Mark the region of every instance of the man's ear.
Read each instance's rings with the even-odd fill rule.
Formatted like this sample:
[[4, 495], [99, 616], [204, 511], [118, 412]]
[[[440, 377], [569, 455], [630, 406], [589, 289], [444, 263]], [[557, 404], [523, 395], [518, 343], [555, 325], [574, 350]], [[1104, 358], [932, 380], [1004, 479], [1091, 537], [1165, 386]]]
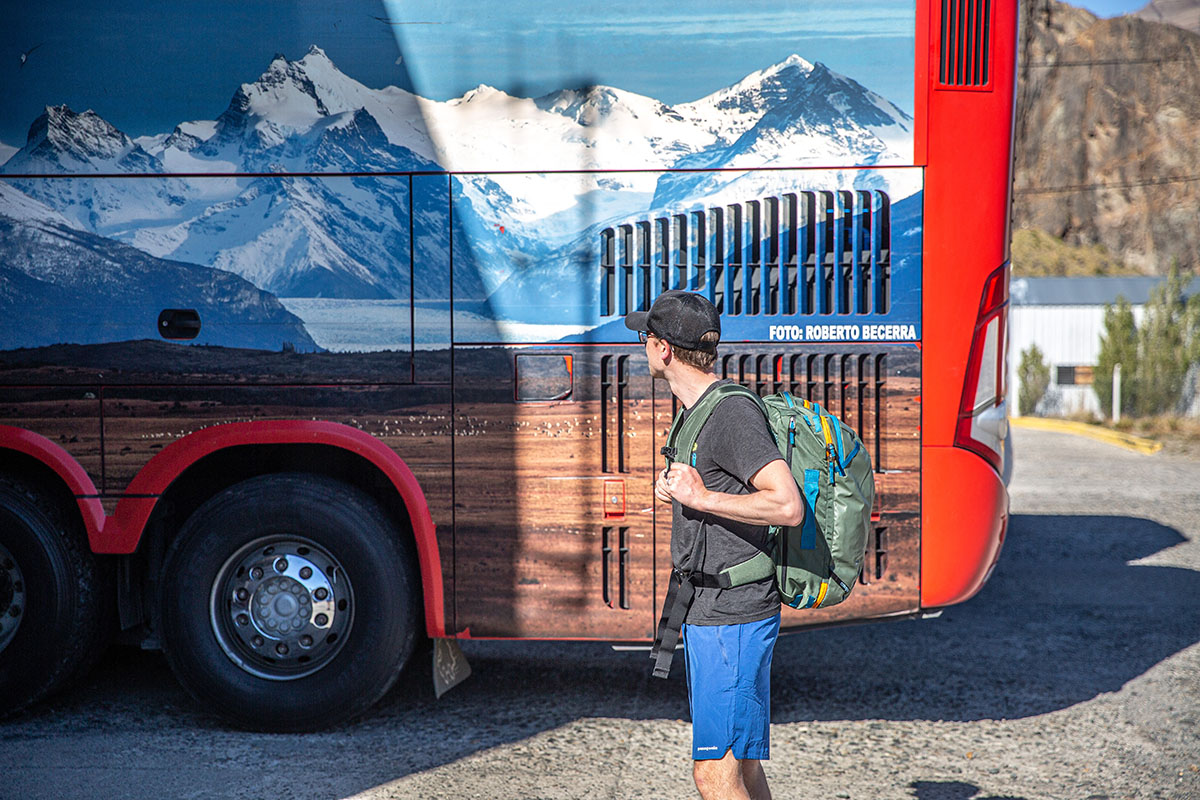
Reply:
[[669, 342], [664, 339], [659, 340], [664, 348], [662, 358], [664, 365], [669, 364], [671, 361], [673, 354], [673, 347]]

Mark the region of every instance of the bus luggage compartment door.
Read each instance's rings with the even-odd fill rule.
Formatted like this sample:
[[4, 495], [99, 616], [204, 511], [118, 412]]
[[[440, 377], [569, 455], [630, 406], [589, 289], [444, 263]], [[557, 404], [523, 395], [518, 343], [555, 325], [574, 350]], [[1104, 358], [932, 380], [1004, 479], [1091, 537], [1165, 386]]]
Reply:
[[[539, 346], [526, 348], [480, 346], [455, 348], [455, 589], [458, 626], [476, 636], [644, 640], [653, 636], [653, 535], [651, 383], [641, 348]], [[569, 373], [569, 393], [562, 387], [564, 373]]]

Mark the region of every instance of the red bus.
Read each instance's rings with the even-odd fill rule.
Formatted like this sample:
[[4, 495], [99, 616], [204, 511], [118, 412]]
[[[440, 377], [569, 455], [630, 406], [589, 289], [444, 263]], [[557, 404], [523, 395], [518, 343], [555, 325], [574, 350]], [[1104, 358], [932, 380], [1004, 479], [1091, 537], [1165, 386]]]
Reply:
[[0, 131], [0, 712], [24, 708], [80, 674], [110, 640], [161, 650], [187, 691], [237, 725], [274, 730], [316, 729], [364, 712], [392, 686], [421, 640], [542, 639], [649, 643], [669, 566], [670, 513], [652, 498], [659, 449], [676, 408], [621, 318], [669, 288], [703, 291], [722, 311], [724, 335], [716, 370], [763, 393], [785, 390], [821, 403], [862, 434], [876, 469], [875, 525], [856, 592], [841, 606], [784, 612], [784, 629], [927, 614], [973, 596], [999, 556], [1007, 518], [1006, 323], [1017, 3], [997, 0], [803, 5], [702, 2], [682, 14], [624, 0], [564, 12], [546, 0], [520, 0], [497, 12], [454, 1], [415, 16], [393, 3], [346, 3], [327, 10], [159, 7], [119, 32], [97, 12], [65, 14], [52, 2], [19, 11], [8, 38], [47, 43], [28, 54]]

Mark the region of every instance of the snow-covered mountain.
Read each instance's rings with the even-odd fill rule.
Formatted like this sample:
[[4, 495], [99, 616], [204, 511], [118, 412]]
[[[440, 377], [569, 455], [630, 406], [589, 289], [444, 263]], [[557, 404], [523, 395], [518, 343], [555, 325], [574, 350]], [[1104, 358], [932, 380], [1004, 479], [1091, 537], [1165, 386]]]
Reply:
[[70, 220], [5, 184], [0, 182], [0, 341], [5, 349], [66, 342], [83, 344], [140, 339], [157, 339], [158, 314], [165, 308], [195, 308], [201, 316], [202, 330], [195, 343], [280, 351], [287, 343], [300, 350], [318, 349], [299, 318], [287, 311], [275, 297], [231, 273], [199, 265], [154, 258], [130, 246], [79, 229]]
[[[449, 171], [454, 207], [455, 295], [483, 299], [502, 286], [522, 286], [521, 273], [559, 265], [569, 273], [588, 268], [597, 230], [609, 223], [661, 209], [695, 206], [738, 195], [758, 196], [786, 173], [665, 172], [677, 169], [897, 165], [912, 163], [911, 120], [902, 110], [850, 79], [795, 55], [694, 102], [674, 106], [610, 86], [570, 88], [538, 98], [520, 98], [484, 85], [446, 102], [433, 101], [394, 87], [370, 89], [341, 72], [315, 45], [298, 61], [276, 56], [257, 80], [237, 87], [227, 108], [216, 119], [183, 122], [170, 132], [131, 139], [93, 113], [52, 106], [34, 123], [25, 146], [0, 168], [4, 174], [190, 174], [161, 180], [13, 180], [13, 185], [89, 232], [124, 241], [157, 258], [181, 260], [226, 269], [280, 296], [385, 298], [409, 296], [410, 223], [421, 242], [412, 274], [422, 297], [447, 296], [448, 275], [422, 268], [425, 256], [446, 263], [451, 239], [438, 213], [409, 215], [409, 182], [403, 173]], [[302, 177], [287, 173], [402, 173], [393, 177]]]
[[[78, 114], [66, 106], [52, 106], [47, 108], [31, 125], [25, 145], [2, 166], [4, 174], [118, 174], [161, 174], [167, 171], [163, 162], [90, 110]], [[169, 178], [164, 180], [144, 181], [87, 180], [22, 181], [15, 184], [27, 194], [58, 211], [85, 229], [104, 235], [188, 212], [185, 186], [179, 179]], [[200, 206], [189, 210], [196, 214]]]

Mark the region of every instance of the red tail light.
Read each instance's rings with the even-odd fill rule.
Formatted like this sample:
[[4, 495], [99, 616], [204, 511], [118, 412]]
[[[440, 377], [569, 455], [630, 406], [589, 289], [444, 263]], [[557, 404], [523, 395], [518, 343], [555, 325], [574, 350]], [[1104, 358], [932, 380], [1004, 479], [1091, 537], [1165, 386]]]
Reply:
[[1005, 378], [1006, 374], [1009, 267], [1007, 263], [987, 277], [976, 322], [954, 443], [981, 455], [999, 471], [1003, 472], [1002, 455], [1007, 432], [1007, 419]]

